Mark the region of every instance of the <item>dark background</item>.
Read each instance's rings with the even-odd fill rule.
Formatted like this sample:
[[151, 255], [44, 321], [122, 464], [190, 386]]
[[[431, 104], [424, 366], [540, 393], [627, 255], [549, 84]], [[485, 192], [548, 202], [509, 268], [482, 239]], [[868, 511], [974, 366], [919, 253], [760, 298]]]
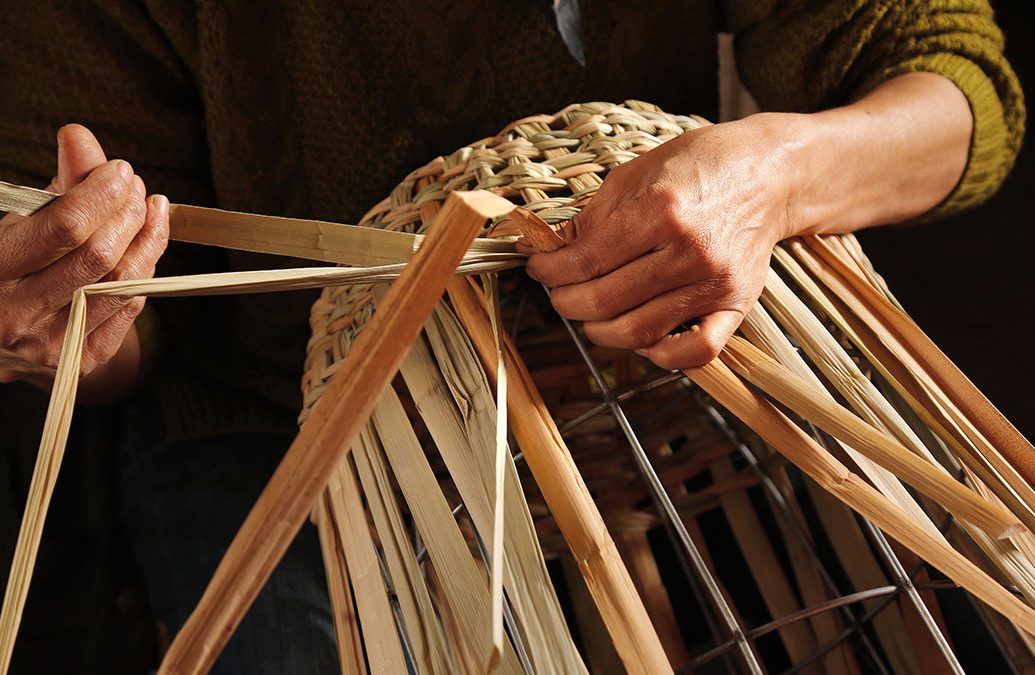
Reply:
[[1035, 437], [1035, 310], [1035, 158], [1031, 110], [1035, 105], [1035, 22], [1029, 2], [994, 1], [998, 22], [1006, 34], [1006, 55], [1017, 72], [1026, 93], [1028, 111], [1026, 140], [1014, 169], [1001, 190], [982, 207], [930, 225], [888, 227], [859, 234], [865, 250], [900, 302], [934, 341], [1029, 440]]

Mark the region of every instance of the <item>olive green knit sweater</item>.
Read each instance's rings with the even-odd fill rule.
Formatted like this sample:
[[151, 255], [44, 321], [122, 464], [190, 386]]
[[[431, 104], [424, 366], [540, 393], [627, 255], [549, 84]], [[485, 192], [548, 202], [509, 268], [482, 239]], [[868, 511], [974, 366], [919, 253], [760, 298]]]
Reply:
[[[811, 111], [844, 103], [893, 76], [918, 69], [939, 73], [954, 81], [969, 99], [976, 121], [969, 163], [962, 181], [937, 212], [944, 213], [975, 204], [994, 192], [1013, 162], [1023, 133], [1023, 94], [1002, 53], [1002, 37], [984, 0], [870, 1], [646, 0], [581, 0], [587, 67], [578, 66], [563, 46], [544, 1], [419, 0], [272, 2], [237, 0], [10, 0], [0, 5], [0, 25], [7, 27], [0, 43], [0, 180], [45, 184], [54, 171], [54, 131], [72, 120], [91, 126], [111, 155], [130, 160], [151, 188], [179, 201], [248, 211], [354, 222], [406, 173], [432, 157], [494, 132], [513, 118], [558, 109], [571, 101], [645, 99], [673, 112], [715, 115], [716, 32], [733, 31], [741, 77], [764, 109]], [[237, 429], [290, 429], [299, 405], [298, 379], [305, 350], [309, 293], [152, 302], [145, 331], [153, 352], [160, 336], [164, 355], [142, 387], [162, 405], [169, 436], [208, 434]], [[246, 254], [173, 245], [158, 270], [165, 274], [298, 264]]]

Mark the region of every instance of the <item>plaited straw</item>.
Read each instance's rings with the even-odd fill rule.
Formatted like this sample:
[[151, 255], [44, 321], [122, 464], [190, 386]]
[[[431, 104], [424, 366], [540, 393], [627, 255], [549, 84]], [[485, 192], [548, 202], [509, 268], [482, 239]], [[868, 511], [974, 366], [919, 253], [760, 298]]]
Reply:
[[[563, 533], [627, 671], [654, 673], [684, 663], [687, 651], [645, 533], [660, 524], [611, 424], [594, 416], [601, 387], [622, 389], [659, 375], [632, 354], [594, 348], [603, 378], [591, 379], [564, 330], [539, 307], [507, 309], [521, 355], [507, 336], [492, 331], [493, 308], [476, 285], [461, 281], [449, 285], [454, 307], [442, 303], [402, 369], [408, 391], [389, 392], [346, 460], [329, 472], [330, 487], [310, 507], [320, 527], [345, 673], [390, 670], [400, 657], [384, 615], [387, 596], [344, 564], [348, 558], [368, 568], [380, 552], [398, 596], [409, 645], [425, 645], [414, 658], [422, 672], [516, 672], [515, 656], [538, 672], [585, 672], [562, 620], [535, 537], [570, 570]], [[1032, 609], [988, 576], [992, 565], [1030, 602], [1035, 595], [1035, 542], [1028, 527], [1035, 507], [1026, 460], [1034, 451], [898, 308], [852, 237], [798, 240], [774, 252], [788, 283], [771, 274], [763, 299], [772, 317], [758, 305], [720, 360], [687, 374], [773, 446], [747, 435], [744, 442], [764, 462], [757, 473], [786, 507], [775, 512], [798, 591], [811, 608], [831, 597], [809, 559], [801, 509], [775, 447], [817, 481], [807, 485], [843, 567], [858, 589], [888, 583], [851, 516], [821, 488], [867, 517], [1006, 617], [995, 630], [1014, 649], [1028, 650], [1011, 630], [1035, 631]], [[77, 294], [4, 607], [0, 655], [6, 668], [72, 410], [87, 295], [165, 295], [260, 291], [334, 284], [364, 284], [347, 291], [328, 289], [315, 306], [305, 380], [306, 420], [376, 307], [371, 285], [398, 277], [420, 240], [344, 226], [177, 206], [172, 212], [174, 233], [190, 241], [381, 266], [361, 269], [288, 270], [94, 285]], [[490, 229], [495, 234], [521, 232], [532, 245], [546, 251], [564, 243], [541, 225], [569, 220], [592, 196], [608, 170], [705, 121], [667, 114], [648, 104], [631, 101], [622, 106], [600, 103], [570, 106], [556, 115], [531, 117], [413, 173], [362, 221], [372, 227], [419, 233], [436, 216], [449, 193], [485, 187], [527, 208]], [[795, 613], [800, 606], [787, 576], [766, 569], [772, 549], [753, 540], [765, 536], [743, 494], [758, 481], [729, 469], [730, 443], [703, 420], [717, 414], [708, 397], [689, 398], [671, 376], [662, 376], [624, 402], [687, 528], [708, 557], [696, 518], [722, 506], [772, 613]], [[162, 670], [172, 672], [210, 662], [248, 602], [237, 602], [232, 614], [211, 601], [201, 615], [225, 615], [217, 622], [193, 621]], [[907, 614], [892, 606], [874, 622], [875, 633], [895, 673], [914, 673], [940, 655], [904, 638]], [[509, 419], [543, 495], [526, 481], [527, 502], [520, 492], [515, 464], [501, 446], [488, 379], [503, 365], [511, 375]], [[501, 522], [505, 560], [492, 562], [494, 582], [502, 580], [515, 617], [503, 642], [488, 588], [473, 571], [462, 537], [498, 548]], [[835, 638], [843, 626], [836, 614], [820, 613], [803, 622], [784, 624], [779, 636], [795, 661]], [[478, 239], [459, 267], [464, 274], [498, 271], [516, 264], [510, 244]], [[899, 479], [904, 478], [954, 515], [979, 549], [951, 529], [946, 538]], [[861, 673], [853, 651], [846, 643], [806, 666], [803, 672]], [[55, 196], [0, 184], [6, 207], [30, 212]], [[577, 581], [568, 575], [582, 635], [603, 635]], [[404, 501], [431, 553], [422, 573], [404, 525]], [[216, 579], [205, 595], [235, 595], [239, 583], [256, 593], [260, 576]], [[606, 639], [589, 643], [587, 658], [594, 669], [614, 666]], [[322, 409], [336, 405], [352, 430], [359, 421], [348, 410], [372, 403], [331, 396]], [[459, 528], [446, 507], [460, 498], [467, 505], [477, 532]], [[837, 440], [811, 438], [793, 423], [796, 416], [827, 429]], [[413, 414], [402, 402], [411, 394], [446, 466]], [[621, 543], [627, 572], [597, 514], [598, 508]], [[377, 527], [366, 540], [361, 509], [365, 500]], [[712, 485], [691, 491], [686, 480], [711, 472]], [[947, 483], [945, 473], [963, 466], [966, 483]], [[758, 656], [748, 647], [740, 649], [741, 664], [753, 665]], [[522, 290], [513, 278], [503, 284], [503, 299]], [[651, 613], [646, 615], [629, 582], [629, 575]], [[250, 565], [251, 556], [229, 556], [234, 565]], [[306, 452], [311, 423], [296, 443]], [[859, 418], [831, 397], [842, 394]], [[354, 602], [365, 640], [355, 631]]]
[[[954, 481], [862, 373], [843, 370], [853, 357], [843, 351], [843, 334], [827, 335], [822, 314], [817, 320], [799, 300], [789, 307], [771, 295], [786, 325], [800, 331], [803, 325], [818, 338], [815, 348], [799, 334], [820, 372], [815, 373], [795, 354], [785, 365], [805, 367], [805, 380], [790, 380], [796, 389], [783, 390], [775, 379], [792, 371], [740, 370], [740, 376], [771, 378], [759, 382], [782, 403], [840, 437], [844, 451], [880, 491], [833, 491], [853, 508], [861, 510], [898, 537], [916, 527], [928, 531], [927, 536], [905, 542], [956, 574], [954, 578], [1027, 629], [1033, 625], [1031, 611], [1002, 592], [999, 586], [953, 551], [914, 497], [901, 484], [902, 479], [956, 514], [996, 565], [1028, 594], [1031, 562], [1017, 563], [1019, 552], [1029, 546], [1032, 501], [1018, 483], [1017, 471], [1027, 470], [1024, 461], [1012, 467], [1003, 456], [1023, 459], [1027, 443], [981, 399], [931, 413], [909, 396], [922, 419], [950, 417], [957, 424], [965, 424], [966, 414], [977, 414], [974, 427], [1003, 441], [1002, 456], [977, 431], [953, 434], [935, 425], [935, 433], [971, 450], [965, 460], [985, 452], [993, 468], [983, 471], [974, 491]], [[453, 190], [489, 189], [522, 205], [488, 232], [490, 236], [522, 235], [537, 250], [556, 250], [564, 241], [536, 223], [559, 224], [572, 218], [593, 195], [609, 170], [707, 122], [699, 118], [666, 114], [650, 104], [630, 100], [621, 106], [599, 103], [573, 105], [552, 116], [535, 116], [514, 122], [494, 137], [482, 140], [414, 171], [362, 219], [361, 225], [420, 232], [446, 194]], [[657, 457], [664, 482], [672, 488], [710, 466], [716, 483], [710, 491], [677, 501], [686, 519], [719, 505], [741, 514], [738, 533], [752, 522], [742, 502], [725, 498], [754, 484], [726, 470], [719, 459], [731, 450], [696, 419], [691, 406], [676, 406], [643, 433], [667, 451]], [[569, 445], [612, 531], [641, 533], [660, 524], [657, 515], [642, 506], [645, 494], [613, 429], [585, 424], [568, 434]], [[591, 407], [596, 394], [587, 374], [560, 355], [572, 351], [558, 325], [526, 309], [524, 349], [533, 365], [533, 377], [556, 418], [570, 421]], [[368, 288], [327, 288], [312, 310], [313, 333], [303, 385], [303, 420], [345, 352], [341, 349], [362, 326], [373, 305]], [[855, 289], [884, 313], [892, 305], [872, 299], [884, 290], [864, 280], [875, 278], [853, 238], [846, 237], [842, 247], [835, 237], [792, 249], [809, 265], [814, 260], [801, 252], [839, 247], [849, 259], [820, 262], [840, 272], [846, 264], [861, 270]], [[598, 348], [594, 353], [618, 384], [641, 380], [649, 365], [628, 355]], [[892, 612], [876, 628], [888, 656], [905, 672], [914, 671], [917, 661], [898, 637]], [[833, 638], [828, 615], [815, 618], [810, 631], [781, 633], [790, 653], [804, 654], [814, 645], [811, 630], [825, 640]], [[532, 493], [529, 501], [545, 551], [561, 554], [564, 547], [545, 508]], [[907, 322], [892, 316], [893, 326], [916, 345], [900, 349], [925, 355], [929, 364], [944, 365], [943, 357]], [[951, 371], [948, 378], [939, 373], [928, 386], [941, 388], [930, 396], [956, 402], [975, 393]], [[769, 318], [744, 328], [753, 342], [782, 349], [786, 338], [765, 331], [780, 330]], [[853, 526], [835, 538], [845, 557], [865, 558], [850, 541], [859, 535]], [[860, 418], [837, 404], [824, 387], [853, 395]], [[656, 398], [646, 394], [630, 406], [661, 407], [672, 392], [661, 387]], [[826, 661], [827, 667], [850, 673], [856, 668], [850, 657], [834, 653]], [[875, 578], [864, 560], [845, 560], [850, 573]], [[794, 606], [778, 588], [766, 596], [784, 613]], [[770, 419], [764, 415], [755, 419], [743, 408], [736, 413], [769, 434]], [[663, 602], [651, 607], [658, 628], [673, 611]], [[442, 473], [442, 490], [455, 499], [456, 493], [447, 474]], [[803, 568], [795, 566], [798, 582], [814, 589]], [[773, 445], [796, 461], [804, 461], [780, 442]], [[743, 549], [750, 561], [765, 553]], [[875, 359], [867, 342], [856, 345]], [[813, 476], [822, 480], [836, 480], [822, 472]], [[875, 362], [877, 370], [898, 367]], [[652, 591], [641, 586], [641, 594], [650, 599]], [[770, 284], [784, 289], [778, 276]], [[1007, 501], [990, 498], [989, 489]]]

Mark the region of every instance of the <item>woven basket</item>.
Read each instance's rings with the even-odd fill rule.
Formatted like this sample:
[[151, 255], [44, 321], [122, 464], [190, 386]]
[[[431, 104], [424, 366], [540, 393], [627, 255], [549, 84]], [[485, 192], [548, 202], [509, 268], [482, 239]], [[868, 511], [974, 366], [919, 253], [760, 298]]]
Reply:
[[[504, 322], [525, 360], [639, 588], [673, 666], [725, 663], [727, 668], [781, 671], [796, 664], [806, 672], [919, 672], [944, 666], [938, 605], [927, 597], [938, 622], [927, 622], [892, 563], [883, 538], [787, 464], [784, 459], [682, 378], [660, 370], [630, 352], [587, 346], [580, 333], [553, 314], [545, 294], [518, 272], [502, 279]], [[433, 220], [449, 192], [485, 188], [515, 201], [551, 224], [571, 219], [596, 191], [609, 170], [707, 122], [699, 118], [668, 114], [645, 102], [629, 101], [622, 105], [595, 102], [570, 106], [556, 114], [529, 117], [413, 172], [363, 218], [360, 225], [421, 233]], [[372, 287], [327, 287], [311, 310], [312, 331], [303, 380], [303, 423], [375, 308]], [[562, 586], [591, 671], [609, 672], [618, 667], [597, 618], [569, 564], [564, 543], [528, 471], [522, 471], [522, 483], [543, 552], [566, 573]], [[640, 444], [702, 559], [688, 560], [646, 481], [629, 443]], [[460, 504], [460, 497], [415, 409], [409, 415], [450, 504]], [[989, 618], [997, 639], [1019, 642], [1009, 626]], [[733, 626], [725, 630], [716, 605], [732, 599]], [[866, 369], [865, 360], [828, 320], [831, 331]], [[909, 570], [913, 581], [938, 586], [919, 565]], [[845, 243], [862, 268], [870, 269], [853, 239]], [[473, 528], [464, 525], [472, 551], [479, 555]], [[917, 560], [905, 553], [906, 565]], [[405, 386], [396, 387], [406, 401]]]

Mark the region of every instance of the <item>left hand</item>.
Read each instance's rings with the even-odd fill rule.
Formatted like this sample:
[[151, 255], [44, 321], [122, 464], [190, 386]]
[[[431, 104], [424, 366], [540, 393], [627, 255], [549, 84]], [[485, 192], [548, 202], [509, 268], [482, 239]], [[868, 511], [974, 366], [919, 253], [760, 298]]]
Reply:
[[[784, 131], [793, 115], [767, 114], [690, 131], [610, 172], [596, 196], [561, 233], [569, 244], [556, 252], [532, 254], [526, 268], [529, 275], [552, 288], [552, 304], [563, 317], [582, 321], [588, 338], [600, 346], [634, 349], [664, 369], [679, 369], [700, 366], [716, 357], [759, 296], [765, 281], [773, 246], [794, 231], [790, 209], [791, 193]], [[692, 323], [691, 329], [673, 334], [673, 329]]]

